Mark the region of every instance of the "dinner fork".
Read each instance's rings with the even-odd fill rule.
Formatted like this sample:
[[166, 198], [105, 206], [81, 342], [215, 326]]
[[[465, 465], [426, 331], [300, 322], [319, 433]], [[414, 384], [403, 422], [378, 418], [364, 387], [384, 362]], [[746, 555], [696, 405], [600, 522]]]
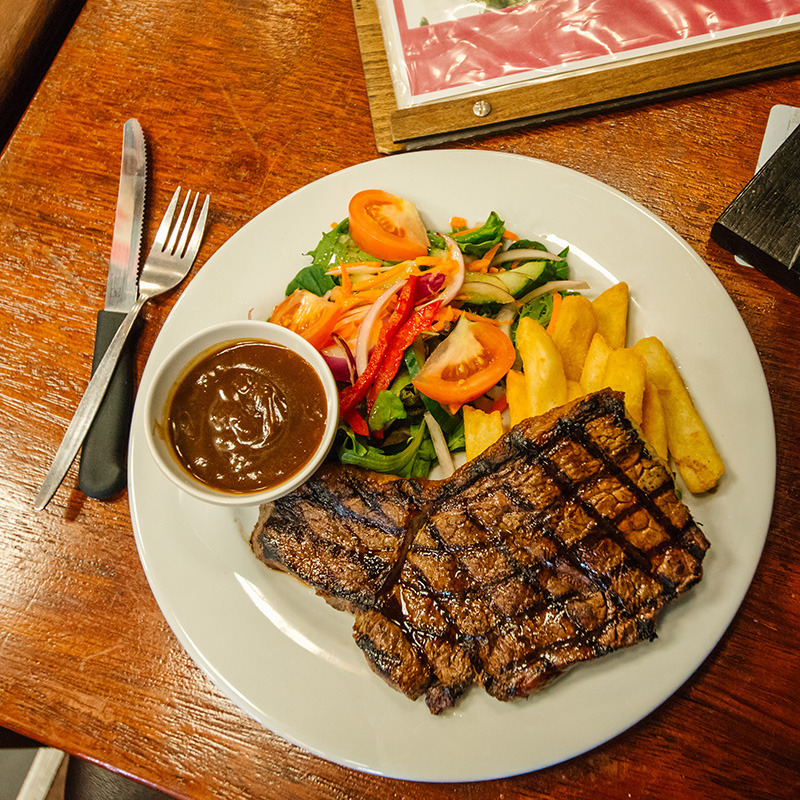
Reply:
[[41, 510], [46, 506], [61, 483], [75, 458], [102, 401], [124, 344], [141, 309], [146, 301], [177, 286], [187, 275], [196, 257], [205, 228], [210, 198], [206, 197], [192, 231], [192, 224], [200, 194], [196, 193], [188, 215], [186, 214], [191, 195], [190, 190], [183, 203], [176, 221], [174, 217], [181, 191], [178, 186], [172, 198], [157, 232], [154, 243], [145, 262], [139, 281], [139, 294], [137, 300], [120, 325], [95, 371], [68, 427], [34, 503], [34, 509]]

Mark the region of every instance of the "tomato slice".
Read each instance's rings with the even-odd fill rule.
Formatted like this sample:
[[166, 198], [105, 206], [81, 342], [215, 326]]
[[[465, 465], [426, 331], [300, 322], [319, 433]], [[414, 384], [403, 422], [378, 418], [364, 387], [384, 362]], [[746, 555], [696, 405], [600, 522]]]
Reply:
[[516, 355], [514, 346], [508, 336], [495, 325], [488, 322], [471, 321], [462, 316], [446, 340], [436, 348], [412, 382], [419, 392], [440, 403], [459, 406], [481, 396], [504, 377], [514, 364]]
[[328, 341], [341, 313], [340, 307], [333, 303], [306, 290], [297, 289], [276, 306], [270, 318], [270, 322], [288, 328], [299, 334], [317, 349], [321, 349]]
[[429, 243], [425, 227], [414, 204], [382, 190], [364, 190], [354, 195], [349, 204], [349, 223], [351, 236], [356, 245], [365, 252], [382, 260], [401, 261], [427, 255]]

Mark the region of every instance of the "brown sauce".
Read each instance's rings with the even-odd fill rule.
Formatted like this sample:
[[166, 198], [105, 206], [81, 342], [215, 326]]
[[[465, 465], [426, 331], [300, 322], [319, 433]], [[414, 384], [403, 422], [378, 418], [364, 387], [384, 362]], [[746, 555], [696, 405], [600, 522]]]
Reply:
[[183, 468], [199, 481], [218, 490], [235, 493], [250, 493], [280, 485], [301, 470], [313, 455], [323, 438], [327, 413], [327, 401], [322, 383], [312, 366], [299, 355], [279, 344], [252, 340], [236, 340], [219, 345], [201, 355], [180, 379], [168, 405], [166, 431], [169, 442]]

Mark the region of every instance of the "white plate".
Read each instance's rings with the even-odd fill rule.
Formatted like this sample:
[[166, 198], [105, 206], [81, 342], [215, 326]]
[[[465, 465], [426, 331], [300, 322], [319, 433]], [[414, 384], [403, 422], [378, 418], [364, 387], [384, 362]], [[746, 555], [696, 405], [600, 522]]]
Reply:
[[154, 346], [139, 388], [140, 399], [163, 357], [185, 337], [210, 324], [250, 314], [265, 319], [321, 234], [345, 216], [349, 197], [362, 188], [383, 188], [415, 201], [429, 227], [447, 226], [453, 214], [477, 223], [495, 209], [518, 234], [570, 245], [572, 273], [591, 282], [591, 296], [618, 280], [627, 280], [632, 290], [631, 338], [658, 335], [674, 354], [728, 467], [718, 492], [702, 497], [684, 495], [712, 545], [706, 558], [704, 580], [663, 614], [658, 639], [572, 669], [537, 696], [504, 705], [475, 687], [452, 712], [435, 718], [421, 701], [412, 703], [373, 674], [351, 638], [351, 617], [334, 610], [297, 581], [261, 566], [245, 543], [256, 514], [208, 506], [181, 493], [159, 472], [145, 444], [141, 402], [136, 406], [131, 437], [129, 488], [133, 524], [142, 563], [158, 604], [182, 645], [222, 692], [266, 727], [315, 754], [349, 767], [398, 778], [431, 781], [471, 781], [512, 775], [542, 768], [585, 752], [627, 729], [669, 697], [706, 658], [732, 620], [750, 583], [766, 537], [774, 492], [775, 458], [773, 418], [765, 379], [749, 334], [729, 297], [711, 271], [679, 236], [635, 202], [593, 179], [549, 163], [493, 152], [454, 150], [404, 154], [362, 164], [322, 178], [273, 205], [242, 228], [201, 269], [176, 304]]

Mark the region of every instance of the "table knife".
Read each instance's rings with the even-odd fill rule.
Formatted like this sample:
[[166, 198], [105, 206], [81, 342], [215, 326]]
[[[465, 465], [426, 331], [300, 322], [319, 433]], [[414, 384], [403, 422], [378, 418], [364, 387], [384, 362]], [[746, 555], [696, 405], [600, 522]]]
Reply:
[[[121, 170], [104, 309], [98, 311], [92, 373], [104, 354], [115, 332], [138, 298], [138, 280], [146, 184], [146, 148], [142, 129], [137, 119], [130, 119], [124, 125]], [[123, 350], [102, 403], [82, 445], [78, 481], [79, 488], [88, 496], [98, 499], [108, 499], [124, 489], [127, 478], [127, 449], [134, 395], [133, 339], [129, 338]]]

